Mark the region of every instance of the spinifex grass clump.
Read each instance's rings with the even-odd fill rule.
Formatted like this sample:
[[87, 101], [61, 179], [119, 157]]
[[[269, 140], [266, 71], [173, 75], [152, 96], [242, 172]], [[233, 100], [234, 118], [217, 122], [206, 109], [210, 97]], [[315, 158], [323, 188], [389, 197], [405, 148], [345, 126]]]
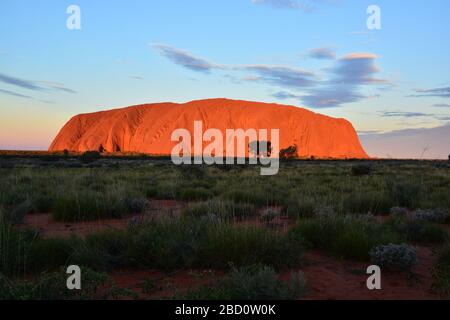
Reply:
[[266, 223], [270, 223], [274, 221], [276, 218], [280, 216], [280, 212], [272, 208], [267, 208], [263, 210], [260, 215], [260, 220]]
[[17, 231], [3, 216], [0, 211], [0, 273], [7, 274], [17, 274], [21, 272], [26, 262], [27, 245], [25, 241], [25, 235]]
[[442, 296], [443, 298], [448, 299], [450, 298], [450, 242], [447, 242], [439, 252], [438, 255], [438, 260], [433, 267], [432, 273], [434, 280], [433, 286], [433, 290]]
[[399, 218], [406, 217], [408, 215], [409, 211], [407, 208], [399, 207], [392, 207], [390, 210], [390, 214], [395, 217]]
[[236, 203], [231, 201], [216, 199], [211, 200], [202, 202], [191, 203], [184, 209], [183, 213], [188, 216], [195, 217], [199, 217], [209, 215], [214, 215], [219, 218], [228, 220], [239, 219], [253, 216], [257, 214], [257, 210], [254, 205], [246, 203]]
[[82, 290], [68, 290], [66, 285], [67, 275], [62, 269], [58, 272], [49, 273], [41, 275], [36, 281], [31, 281], [11, 280], [0, 274], [0, 300], [73, 300], [90, 299], [103, 297], [107, 290], [100, 292], [101, 287], [111, 281], [106, 274], [98, 273], [93, 271], [88, 268], [82, 268]]
[[320, 216], [300, 222], [290, 231], [293, 237], [303, 238], [307, 241], [314, 247], [324, 249], [339, 257], [351, 259], [363, 260], [365, 261], [369, 259], [369, 251], [374, 247], [383, 244], [401, 242], [401, 237], [386, 227], [367, 216], [341, 216], [336, 215], [332, 216]]
[[385, 190], [388, 196], [391, 198], [394, 205], [403, 207], [412, 208], [416, 207], [419, 202], [420, 202], [423, 190], [423, 184], [411, 179], [396, 179], [392, 177], [388, 177], [385, 181], [386, 181], [386, 188]]
[[37, 273], [45, 271], [50, 271], [66, 264], [69, 260], [73, 252], [72, 240], [66, 239], [41, 239], [37, 233], [30, 230], [19, 231], [8, 222], [0, 222], [0, 274], [12, 276], [22, 275], [28, 273]]
[[448, 239], [448, 232], [441, 226], [435, 223], [420, 220], [409, 217], [405, 215], [400, 215], [396, 214], [398, 215], [394, 215], [386, 221], [386, 225], [399, 234], [404, 236], [405, 240], [409, 241], [435, 243], [442, 243]]
[[52, 210], [52, 215], [55, 220], [60, 221], [69, 221], [67, 222], [94, 220], [109, 218], [118, 218], [130, 213], [140, 213], [149, 208], [150, 202], [146, 199], [142, 197], [136, 197], [130, 196], [128, 192], [121, 189], [111, 189], [104, 192], [80, 191], [69, 194], [61, 194], [54, 203]]
[[299, 239], [292, 238], [285, 234], [250, 226], [237, 226], [209, 216], [205, 216], [196, 219], [188, 218], [167, 218], [145, 223], [128, 230], [120, 231], [109, 231], [91, 235], [84, 240], [79, 239], [74, 242], [73, 253], [70, 258], [71, 263], [86, 265], [101, 270], [105, 270], [118, 267], [135, 266], [168, 270], [196, 267], [208, 267], [227, 268], [230, 262], [238, 266], [256, 263], [263, 263], [278, 268], [282, 268], [299, 265], [302, 259], [303, 247]]
[[301, 263], [303, 254], [303, 240], [292, 237], [285, 233], [271, 231], [254, 226], [235, 226], [228, 224], [216, 224], [210, 226], [205, 230], [207, 238], [200, 251], [200, 256], [199, 263], [205, 266], [212, 266], [222, 268], [226, 267], [231, 262], [236, 265], [245, 265], [257, 263], [263, 263], [278, 268], [297, 266]]
[[273, 268], [263, 265], [253, 265], [239, 268], [233, 268], [229, 275], [214, 285], [205, 286], [192, 290], [178, 298], [216, 300], [220, 299], [231, 300], [280, 300], [299, 299], [305, 296], [307, 289], [306, 281], [303, 273], [292, 273], [288, 282], [281, 281], [278, 277]]
[[191, 188], [193, 187], [188, 187], [186, 188], [182, 188], [179, 192], [179, 196], [178, 194], [177, 199], [184, 201], [192, 201], [205, 200], [213, 197], [213, 193], [210, 190], [203, 187]]

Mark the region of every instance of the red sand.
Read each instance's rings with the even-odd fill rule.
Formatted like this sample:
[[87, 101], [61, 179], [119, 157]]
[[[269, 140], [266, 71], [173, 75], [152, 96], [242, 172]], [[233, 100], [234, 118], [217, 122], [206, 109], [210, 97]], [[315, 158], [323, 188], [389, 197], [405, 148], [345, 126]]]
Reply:
[[382, 273], [381, 284], [383, 290], [377, 290], [371, 291], [366, 288], [366, 281], [368, 276], [365, 271], [369, 264], [336, 259], [316, 251], [308, 251], [305, 255], [307, 266], [301, 269], [305, 274], [310, 291], [306, 299], [319, 299], [323, 300], [362, 299], [396, 300], [409, 299], [419, 300], [428, 299], [439, 299], [439, 296], [431, 292], [432, 279], [431, 270], [436, 258], [430, 247], [416, 246], [419, 261], [417, 266], [412, 271], [415, 276], [411, 279], [407, 273]]
[[[304, 257], [305, 265], [299, 269], [284, 272], [280, 275], [281, 279], [288, 281], [292, 271], [303, 271], [307, 280], [309, 292], [305, 299], [325, 300], [362, 299], [439, 299], [439, 296], [431, 292], [432, 278], [431, 269], [437, 258], [433, 251], [433, 247], [416, 246], [419, 262], [417, 266], [413, 268], [413, 277], [407, 273], [382, 273], [382, 291], [369, 291], [366, 287], [367, 276], [365, 271], [369, 263], [364, 263], [337, 259], [317, 250], [307, 250]], [[110, 275], [118, 287], [130, 289], [137, 293], [141, 299], [154, 299], [169, 298], [176, 293], [181, 293], [212, 282], [225, 273], [223, 271], [197, 270], [181, 270], [170, 273], [166, 273], [156, 270], [140, 270], [126, 269], [115, 271]], [[183, 206], [180, 202], [169, 200], [152, 200], [150, 211], [144, 214], [127, 216], [121, 219], [110, 219], [90, 222], [68, 223], [63, 223], [52, 221], [50, 214], [39, 214], [27, 215], [24, 222], [24, 227], [33, 227], [39, 229], [43, 237], [68, 237], [73, 234], [81, 236], [107, 229], [125, 229], [130, 218], [142, 217], [144, 219], [155, 214], [165, 214], [169, 213], [178, 214]], [[282, 230], [288, 229], [291, 221], [283, 219], [279, 219], [273, 222]], [[146, 279], [155, 285], [154, 291], [148, 293], [142, 292]], [[240, 222], [245, 224], [264, 225], [258, 218]]]
[[36, 228], [44, 238], [58, 237], [67, 238], [73, 235], [77, 235], [83, 237], [90, 234], [106, 230], [125, 229], [131, 219], [150, 219], [156, 217], [157, 215], [178, 214], [183, 206], [183, 204], [174, 200], [150, 200], [150, 207], [145, 213], [128, 215], [121, 218], [111, 219], [105, 219], [94, 221], [88, 221], [69, 223], [71, 222], [60, 222], [54, 221], [49, 213], [30, 214], [25, 216], [22, 228]]
[[[418, 247], [419, 264], [413, 270], [413, 278], [407, 273], [388, 273], [382, 274], [382, 290], [369, 291], [366, 286], [367, 275], [364, 273], [369, 263], [364, 263], [340, 260], [336, 259], [318, 251], [307, 251], [305, 255], [305, 267], [298, 270], [292, 270], [281, 274], [279, 278], [288, 282], [292, 271], [303, 271], [307, 280], [308, 292], [305, 300], [407, 300], [439, 299], [439, 296], [431, 292], [432, 278], [430, 270], [436, 258], [430, 247]], [[111, 275], [118, 287], [130, 289], [139, 295], [139, 299], [162, 299], [172, 297], [175, 292], [179, 294], [214, 282], [226, 273], [222, 271], [200, 270], [182, 270], [170, 273], [165, 273], [155, 270], [127, 270], [114, 271]], [[149, 293], [143, 293], [144, 281], [151, 281], [155, 289]]]
[[65, 149], [76, 152], [98, 150], [108, 152], [134, 152], [158, 155], [169, 155], [176, 143], [171, 141], [171, 134], [175, 129], [184, 128], [190, 131], [192, 136], [194, 121], [203, 121], [203, 132], [209, 128], [219, 129], [225, 135], [225, 129], [280, 129], [280, 148], [286, 148], [294, 144], [298, 146], [298, 156], [302, 157], [333, 158], [368, 158], [361, 145], [357, 135], [351, 123], [344, 119], [337, 119], [312, 112], [308, 110], [292, 106], [224, 99], [210, 99], [189, 102], [184, 104], [166, 103], [149, 104], [79, 115], [72, 118], [61, 130], [50, 146], [49, 151], [61, 151]]

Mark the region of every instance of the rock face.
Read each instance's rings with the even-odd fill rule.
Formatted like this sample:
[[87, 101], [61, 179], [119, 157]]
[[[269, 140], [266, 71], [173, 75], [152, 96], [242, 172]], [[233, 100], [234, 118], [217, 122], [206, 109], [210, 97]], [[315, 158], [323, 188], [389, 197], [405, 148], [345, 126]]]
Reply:
[[184, 104], [168, 103], [147, 104], [74, 116], [61, 130], [50, 146], [49, 151], [61, 151], [65, 149], [76, 152], [80, 152], [96, 150], [107, 152], [133, 152], [157, 155], [169, 155], [177, 142], [171, 142], [171, 135], [174, 130], [180, 128], [188, 129], [193, 136], [194, 121], [202, 121], [203, 127], [203, 132], [209, 128], [216, 128], [222, 131], [225, 137], [225, 129], [269, 129], [280, 129], [280, 149], [296, 144], [299, 157], [334, 158], [368, 158], [351, 123], [344, 119], [338, 119], [314, 113], [308, 110], [292, 106], [225, 99], [210, 99], [189, 102]]

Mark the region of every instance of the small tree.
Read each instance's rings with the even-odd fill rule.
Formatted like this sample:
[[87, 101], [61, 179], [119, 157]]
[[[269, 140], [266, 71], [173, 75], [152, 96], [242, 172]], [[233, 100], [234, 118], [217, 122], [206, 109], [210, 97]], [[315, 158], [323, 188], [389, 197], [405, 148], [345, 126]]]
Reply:
[[251, 141], [248, 146], [249, 152], [257, 156], [258, 157], [264, 156], [266, 157], [270, 157], [272, 151], [271, 142], [269, 141]]
[[68, 149], [64, 149], [63, 152], [64, 158], [68, 158], [69, 156], [69, 150]]
[[297, 150], [297, 145], [293, 145], [281, 150], [279, 155], [280, 159], [288, 160], [289, 159], [295, 159], [298, 157]]

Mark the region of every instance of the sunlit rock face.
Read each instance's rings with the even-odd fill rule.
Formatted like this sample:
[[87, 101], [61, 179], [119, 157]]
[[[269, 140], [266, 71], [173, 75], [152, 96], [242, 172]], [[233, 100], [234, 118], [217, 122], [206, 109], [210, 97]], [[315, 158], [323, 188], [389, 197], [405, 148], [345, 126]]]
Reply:
[[49, 147], [49, 151], [61, 151], [65, 149], [76, 152], [80, 152], [96, 150], [104, 152], [130, 152], [157, 155], [169, 155], [177, 142], [171, 141], [172, 132], [177, 129], [184, 128], [188, 130], [194, 135], [194, 121], [202, 121], [203, 132], [210, 128], [220, 129], [225, 137], [226, 129], [268, 129], [279, 129], [279, 147], [283, 149], [296, 144], [298, 157], [333, 158], [368, 158], [351, 123], [344, 119], [338, 119], [315, 113], [299, 107], [275, 104], [224, 99], [207, 99], [180, 104], [172, 103], [163, 103], [147, 104], [74, 116], [64, 126]]

